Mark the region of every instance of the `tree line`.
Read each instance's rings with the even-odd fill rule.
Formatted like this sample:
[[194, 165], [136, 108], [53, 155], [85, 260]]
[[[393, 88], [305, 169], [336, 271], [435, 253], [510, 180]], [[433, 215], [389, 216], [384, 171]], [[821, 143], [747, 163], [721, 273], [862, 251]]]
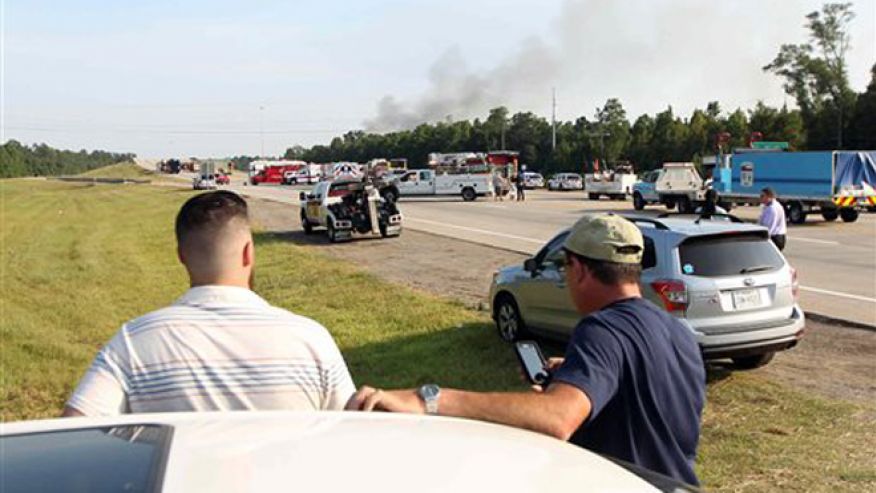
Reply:
[[808, 43], [782, 46], [774, 60], [762, 69], [783, 79], [785, 91], [796, 100], [797, 108], [774, 108], [759, 102], [753, 109], [724, 112], [717, 101], [684, 116], [676, 114], [671, 107], [654, 115], [641, 115], [631, 123], [619, 98], [611, 98], [591, 117], [582, 116], [573, 121], [556, 122], [556, 146], [549, 120], [529, 112], [521, 112], [511, 115], [506, 107], [493, 108], [483, 120], [424, 123], [412, 129], [382, 134], [351, 131], [332, 139], [328, 145], [296, 146], [287, 149], [283, 158], [317, 162], [350, 161], [362, 162], [379, 157], [407, 157], [413, 167], [425, 167], [428, 153], [509, 149], [519, 151], [521, 163], [544, 172], [581, 171], [587, 163], [629, 161], [639, 170], [653, 169], [668, 161], [691, 161], [716, 152], [716, 137], [720, 134], [730, 134], [725, 150], [748, 145], [753, 132], [762, 140], [788, 142], [790, 150], [876, 149], [876, 64], [871, 71], [871, 81], [865, 92], [858, 94], [850, 89], [845, 59], [849, 44], [847, 25], [854, 16], [850, 3], [834, 3], [807, 15]]
[[115, 153], [97, 150], [89, 152], [85, 150], [75, 151], [54, 149], [45, 144], [38, 144], [31, 146], [24, 145], [14, 140], [9, 140], [0, 147], [0, 178], [8, 178], [26, 176], [48, 176], [77, 174], [93, 169], [121, 162], [134, 160], [135, 154], [130, 153]]

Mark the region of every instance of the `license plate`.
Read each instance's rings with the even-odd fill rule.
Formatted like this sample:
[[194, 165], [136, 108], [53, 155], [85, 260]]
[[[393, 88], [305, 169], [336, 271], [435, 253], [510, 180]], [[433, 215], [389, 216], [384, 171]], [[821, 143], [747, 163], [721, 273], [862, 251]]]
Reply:
[[732, 296], [734, 308], [738, 310], [756, 308], [761, 307], [761, 299], [759, 290], [755, 289], [750, 289], [746, 290], [732, 291]]

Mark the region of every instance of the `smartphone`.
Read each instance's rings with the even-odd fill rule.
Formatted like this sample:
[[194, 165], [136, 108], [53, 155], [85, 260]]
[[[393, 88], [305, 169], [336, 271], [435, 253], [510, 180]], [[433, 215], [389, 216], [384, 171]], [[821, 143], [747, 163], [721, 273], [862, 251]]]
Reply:
[[530, 382], [534, 384], [545, 386], [550, 382], [551, 375], [545, 367], [546, 361], [537, 343], [533, 341], [518, 341], [515, 346], [516, 352], [519, 360]]

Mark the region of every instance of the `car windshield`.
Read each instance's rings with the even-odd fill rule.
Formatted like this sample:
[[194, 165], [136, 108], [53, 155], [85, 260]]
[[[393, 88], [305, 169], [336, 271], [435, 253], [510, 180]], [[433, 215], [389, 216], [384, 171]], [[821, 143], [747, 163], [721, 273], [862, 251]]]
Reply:
[[0, 462], [3, 473], [2, 492], [65, 491], [86, 491], [92, 493], [115, 492], [146, 493], [160, 491], [164, 467], [172, 430], [169, 426], [147, 425], [124, 426], [68, 430], [4, 436], [0, 440]]
[[682, 274], [704, 277], [717, 277], [741, 275], [773, 271], [781, 268], [784, 264], [783, 258], [764, 235], [757, 233], [749, 234], [713, 235], [689, 238], [679, 246]]

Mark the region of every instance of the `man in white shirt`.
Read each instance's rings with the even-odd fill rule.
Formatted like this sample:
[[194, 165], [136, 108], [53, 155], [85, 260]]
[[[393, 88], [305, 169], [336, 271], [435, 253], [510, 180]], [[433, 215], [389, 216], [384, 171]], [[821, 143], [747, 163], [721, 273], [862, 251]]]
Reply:
[[776, 198], [776, 194], [772, 188], [767, 187], [761, 191], [760, 198], [763, 208], [758, 223], [769, 230], [769, 235], [771, 239], [780, 251], [784, 249], [786, 242], [786, 233], [787, 229], [784, 209]]
[[63, 416], [94, 416], [149, 412], [255, 410], [341, 410], [356, 389], [341, 354], [328, 331], [315, 321], [272, 306], [251, 290], [255, 257], [246, 201], [232, 192], [216, 191], [193, 197], [184, 204], [175, 220], [179, 259], [188, 271], [191, 289], [171, 305], [125, 323], [109, 343], [102, 348], [66, 405]]

